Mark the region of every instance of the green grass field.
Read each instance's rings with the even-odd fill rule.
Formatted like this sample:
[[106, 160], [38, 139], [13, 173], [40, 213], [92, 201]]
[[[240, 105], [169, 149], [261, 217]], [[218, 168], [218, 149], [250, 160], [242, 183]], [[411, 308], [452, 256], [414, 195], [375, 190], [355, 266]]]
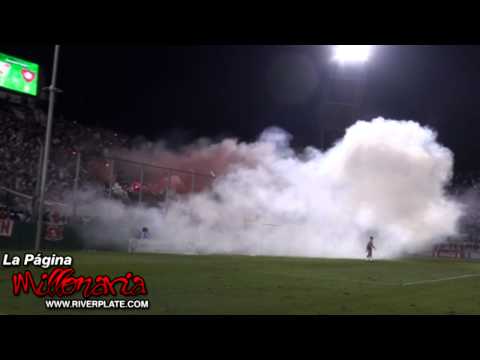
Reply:
[[480, 262], [440, 259], [411, 259], [369, 262], [358, 260], [231, 256], [192, 256], [149, 254], [133, 254], [102, 252], [91, 253], [76, 252], [68, 255], [73, 255], [76, 275], [88, 275], [107, 274], [111, 276], [123, 275], [128, 271], [144, 276], [149, 293], [147, 297], [151, 304], [148, 310], [46, 310], [43, 299], [23, 294], [18, 297], [12, 295], [11, 270], [0, 266], [0, 314], [218, 314], [480, 314]]

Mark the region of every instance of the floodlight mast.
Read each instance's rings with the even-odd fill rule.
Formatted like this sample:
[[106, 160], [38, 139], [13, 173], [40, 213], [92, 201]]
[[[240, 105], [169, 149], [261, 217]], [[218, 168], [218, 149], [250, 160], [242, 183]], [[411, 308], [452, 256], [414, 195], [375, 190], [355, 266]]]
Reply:
[[[336, 100], [330, 101], [327, 93], [327, 98], [326, 103], [330, 105], [339, 106], [349, 109], [351, 118], [354, 118], [356, 109], [358, 109], [361, 97], [364, 92], [364, 81], [366, 66], [371, 56], [373, 49], [373, 45], [333, 45], [331, 47], [333, 54], [331, 61], [336, 65], [332, 67], [333, 72], [330, 76], [330, 81], [343, 80], [354, 81], [353, 95], [353, 99], [349, 101], [338, 101]], [[325, 151], [327, 145], [326, 132], [333, 129], [328, 130], [322, 127], [322, 147]], [[350, 79], [345, 75], [349, 74]]]
[[43, 156], [41, 178], [36, 180], [40, 182], [40, 191], [38, 204], [37, 221], [35, 243], [35, 251], [40, 251], [41, 239], [43, 216], [45, 194], [45, 190], [48, 166], [49, 155], [51, 139], [51, 134], [53, 118], [55, 98], [55, 93], [62, 91], [56, 88], [56, 84], [58, 65], [58, 61], [60, 46], [55, 44], [54, 58], [52, 76], [51, 85], [45, 89], [49, 91], [49, 102], [47, 122], [45, 137], [45, 142], [43, 148]]

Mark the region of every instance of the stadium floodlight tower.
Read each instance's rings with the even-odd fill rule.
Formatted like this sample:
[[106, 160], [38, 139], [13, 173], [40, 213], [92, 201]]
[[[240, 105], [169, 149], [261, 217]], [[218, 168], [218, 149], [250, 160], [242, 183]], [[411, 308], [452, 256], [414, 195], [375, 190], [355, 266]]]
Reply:
[[[332, 55], [330, 61], [333, 65], [329, 70], [328, 75], [329, 79], [324, 89], [325, 93], [324, 97], [326, 109], [333, 111], [334, 116], [338, 116], [346, 111], [349, 119], [333, 121], [336, 125], [327, 126], [322, 124], [322, 148], [325, 149], [332, 144], [332, 139], [337, 139], [343, 132], [344, 126], [349, 126], [360, 106], [360, 101], [365, 89], [364, 83], [367, 64], [371, 57], [373, 49], [373, 45], [334, 45], [329, 47]], [[349, 91], [352, 95], [345, 96]], [[344, 120], [345, 124], [339, 124]], [[342, 93], [345, 95], [339, 97]]]
[[37, 179], [40, 183], [40, 190], [37, 217], [37, 224], [35, 242], [35, 252], [40, 250], [42, 227], [46, 182], [50, 147], [53, 117], [54, 110], [55, 96], [55, 92], [60, 92], [62, 91], [56, 88], [56, 84], [58, 64], [58, 60], [60, 47], [59, 45], [55, 45], [53, 68], [51, 85], [45, 89], [49, 91], [49, 103], [46, 129], [45, 134], [45, 142], [43, 148], [43, 157], [42, 164], [41, 179]]

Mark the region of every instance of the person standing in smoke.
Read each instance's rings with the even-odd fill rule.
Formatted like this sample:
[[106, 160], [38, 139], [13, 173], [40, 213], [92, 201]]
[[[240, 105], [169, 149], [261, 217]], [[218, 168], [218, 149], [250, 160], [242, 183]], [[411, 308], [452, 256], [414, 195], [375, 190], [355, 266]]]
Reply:
[[143, 227], [140, 235], [140, 239], [148, 239], [150, 238], [149, 229], [147, 227]]
[[371, 261], [372, 259], [373, 250], [376, 249], [373, 243], [373, 236], [370, 236], [370, 238], [366, 248], [367, 252], [367, 259]]
[[137, 248], [141, 240], [146, 240], [150, 238], [150, 236], [149, 231], [147, 227], [143, 227], [142, 229], [137, 231], [133, 231], [132, 235], [133, 235], [130, 239], [128, 245], [128, 252], [134, 252]]

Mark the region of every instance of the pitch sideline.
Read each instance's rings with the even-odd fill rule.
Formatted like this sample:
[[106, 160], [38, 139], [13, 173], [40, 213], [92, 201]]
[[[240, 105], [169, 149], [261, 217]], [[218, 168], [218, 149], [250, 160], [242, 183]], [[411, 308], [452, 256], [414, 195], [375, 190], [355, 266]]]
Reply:
[[429, 283], [445, 281], [459, 279], [464, 278], [475, 277], [480, 276], [480, 274], [467, 274], [463, 275], [437, 279], [427, 280], [423, 280], [405, 283], [401, 284], [404, 286], [407, 286], [419, 284]]

